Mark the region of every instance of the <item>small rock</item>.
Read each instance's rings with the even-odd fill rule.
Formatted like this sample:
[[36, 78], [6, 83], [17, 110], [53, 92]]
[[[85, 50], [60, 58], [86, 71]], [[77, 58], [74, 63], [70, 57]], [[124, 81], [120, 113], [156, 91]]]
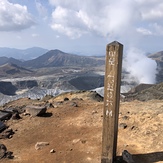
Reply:
[[78, 107], [78, 104], [76, 102], [72, 102], [71, 106]]
[[125, 123], [121, 123], [120, 122], [119, 127], [125, 129], [127, 128], [127, 124]]
[[21, 119], [21, 118], [18, 112], [17, 112], [13, 113], [13, 114], [11, 118], [14, 120], [16, 120]]
[[55, 104], [59, 105], [63, 104], [63, 101], [59, 101]]
[[51, 148], [50, 153], [55, 153], [55, 151], [56, 150], [52, 149]]
[[74, 139], [72, 142], [75, 144], [79, 142], [81, 140], [79, 139]]
[[57, 105], [53, 105], [53, 108], [58, 108], [58, 106]]
[[92, 115], [98, 113], [96, 110], [93, 110], [92, 113]]
[[132, 126], [131, 129], [132, 130], [136, 129], [136, 127], [134, 126]]
[[9, 139], [10, 139], [14, 136], [11, 135], [9, 135]]
[[123, 118], [122, 116], [122, 119], [127, 120], [130, 118], [128, 116], [124, 116]]
[[128, 144], [124, 144], [125, 149], [127, 146], [128, 148]]
[[81, 140], [81, 143], [84, 144], [88, 141], [85, 140]]
[[14, 158], [13, 153], [14, 152], [8, 151], [7, 151], [5, 155], [5, 158], [12, 159]]
[[35, 145], [35, 149], [37, 150], [41, 149], [46, 146], [49, 145], [49, 142], [37, 142]]
[[65, 96], [64, 101], [69, 101], [69, 98], [66, 97]]
[[54, 108], [53, 104], [51, 103], [47, 103], [46, 106], [49, 110], [49, 108]]
[[7, 129], [5, 130], [1, 133], [0, 134], [0, 139], [12, 138], [12, 136], [14, 133], [15, 132], [11, 129]]
[[25, 112], [24, 114], [23, 112], [23, 116], [31, 115], [30, 114]]

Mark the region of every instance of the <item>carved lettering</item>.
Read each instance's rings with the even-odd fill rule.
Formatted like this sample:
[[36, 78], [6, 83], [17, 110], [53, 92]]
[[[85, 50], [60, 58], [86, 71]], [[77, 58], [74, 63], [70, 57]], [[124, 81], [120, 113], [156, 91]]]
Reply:
[[104, 109], [103, 128], [102, 151], [102, 155], [101, 162], [102, 163], [106, 162], [111, 163], [116, 159], [117, 137], [118, 125], [119, 103], [120, 87], [121, 73], [122, 55], [123, 45], [122, 45], [116, 41], [112, 43], [107, 45], [106, 50], [106, 62], [105, 81], [104, 104]]

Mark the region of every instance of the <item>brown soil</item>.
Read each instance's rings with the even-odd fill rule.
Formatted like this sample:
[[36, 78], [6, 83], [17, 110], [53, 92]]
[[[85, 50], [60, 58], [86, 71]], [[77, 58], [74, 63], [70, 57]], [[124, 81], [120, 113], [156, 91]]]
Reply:
[[[6, 158], [0, 160], [3, 163], [13, 162], [14, 163], [99, 163], [101, 159], [101, 146], [103, 111], [103, 102], [99, 102], [95, 100], [90, 92], [80, 92], [82, 93], [71, 94], [73, 93], [64, 94], [55, 98], [48, 99], [44, 99], [44, 101], [34, 101], [27, 99], [22, 99], [9, 103], [4, 107], [14, 107], [19, 106], [19, 107], [30, 104], [41, 105], [48, 100], [53, 106], [48, 109], [46, 115], [42, 117], [33, 117], [21, 115], [22, 119], [18, 120], [10, 120], [6, 122], [9, 127], [13, 129], [15, 133], [11, 139], [1, 139], [0, 142], [6, 146], [8, 150], [13, 152], [14, 158], [10, 160]], [[119, 127], [117, 155], [120, 156], [124, 150], [128, 150], [133, 156], [136, 163], [163, 163], [163, 101], [154, 100], [143, 102], [139, 101], [125, 102], [121, 102], [120, 107], [119, 120], [119, 124], [123, 123], [127, 124], [127, 128]], [[49, 145], [37, 150], [35, 148], [35, 144], [38, 142], [49, 142]], [[70, 99], [68, 101], [64, 101], [65, 96]], [[54, 149], [55, 153], [50, 153], [50, 149]]]

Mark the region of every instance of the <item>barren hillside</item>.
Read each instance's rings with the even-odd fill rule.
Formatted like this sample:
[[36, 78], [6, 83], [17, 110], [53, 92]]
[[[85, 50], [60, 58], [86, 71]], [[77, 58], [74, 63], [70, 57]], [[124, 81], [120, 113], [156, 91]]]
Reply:
[[[13, 159], [4, 158], [0, 160], [3, 163], [13, 162], [16, 163], [88, 163], [100, 163], [102, 130], [103, 110], [103, 103], [101, 98], [95, 92], [77, 92], [75, 93], [66, 93], [56, 97], [45, 97], [42, 101], [26, 99], [21, 99], [7, 104], [0, 109], [13, 108], [18, 109], [19, 112], [28, 105], [39, 106], [44, 106], [45, 104], [49, 106], [45, 114], [41, 116], [35, 116], [25, 115], [24, 113], [20, 114], [21, 119], [17, 120], [13, 120], [12, 118], [4, 123], [15, 132], [9, 139], [1, 139], [0, 142], [6, 146], [8, 151], [13, 151]], [[119, 127], [118, 144], [117, 155], [121, 156], [123, 150], [127, 150], [132, 154], [133, 158], [136, 163], [163, 163], [163, 134], [162, 136], [163, 128], [163, 102], [160, 100], [152, 100], [144, 102], [135, 100], [130, 102], [121, 102], [120, 106], [119, 121]], [[50, 145], [43, 146], [38, 149], [35, 146], [37, 142], [46, 142]]]

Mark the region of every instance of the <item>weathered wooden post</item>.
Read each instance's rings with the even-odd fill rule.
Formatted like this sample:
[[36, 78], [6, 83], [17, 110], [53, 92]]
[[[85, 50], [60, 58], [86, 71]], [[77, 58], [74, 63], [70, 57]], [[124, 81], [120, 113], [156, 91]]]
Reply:
[[120, 89], [121, 75], [122, 63], [123, 45], [118, 42], [115, 41], [107, 45], [106, 50], [106, 61], [105, 72], [104, 93], [104, 100], [103, 121], [103, 125], [102, 146], [102, 150], [101, 163], [114, 163], [116, 159], [117, 140], [118, 128], [119, 105], [120, 97]]

